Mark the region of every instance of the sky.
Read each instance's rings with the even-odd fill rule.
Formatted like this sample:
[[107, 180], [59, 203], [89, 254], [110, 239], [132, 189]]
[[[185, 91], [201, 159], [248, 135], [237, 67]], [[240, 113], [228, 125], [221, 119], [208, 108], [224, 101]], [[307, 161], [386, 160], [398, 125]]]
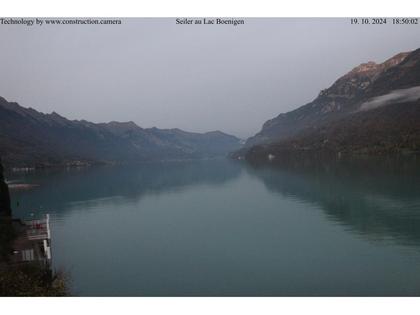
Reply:
[[392, 25], [390, 19], [386, 25], [352, 25], [349, 19], [303, 19], [281, 18], [244, 19], [244, 25], [213, 25], [177, 24], [175, 18], [143, 18], [139, 19], [123, 19], [121, 25], [0, 25], [0, 96], [28, 107], [47, 113], [54, 111], [69, 119], [83, 119], [95, 122], [122, 121], [133, 121], [142, 127], [177, 128], [195, 132], [219, 130], [245, 139], [259, 131], [266, 120], [310, 102], [318, 95], [319, 91], [330, 86], [335, 80], [361, 63], [371, 61], [382, 62], [400, 52], [420, 48], [420, 30], [418, 25]]

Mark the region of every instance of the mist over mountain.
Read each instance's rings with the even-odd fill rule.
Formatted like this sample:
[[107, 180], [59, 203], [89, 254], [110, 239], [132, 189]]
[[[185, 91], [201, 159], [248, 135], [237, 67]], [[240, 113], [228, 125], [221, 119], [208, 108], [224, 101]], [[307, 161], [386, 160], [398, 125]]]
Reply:
[[94, 163], [123, 163], [143, 161], [175, 160], [211, 158], [225, 156], [230, 152], [237, 149], [241, 146], [240, 139], [219, 131], [200, 133], [188, 132], [178, 129], [141, 128], [133, 122], [123, 122], [95, 123], [83, 120], [69, 120], [54, 112], [50, 114], [41, 113], [31, 108], [25, 108], [16, 103], [0, 98], [0, 154], [6, 166], [21, 167], [43, 167], [55, 165], [80, 165]]
[[321, 91], [313, 101], [292, 111], [281, 114], [265, 123], [260, 132], [246, 141], [245, 148], [233, 156], [247, 155], [249, 158], [258, 157], [262, 158], [270, 154], [298, 151], [319, 151], [357, 153], [416, 152], [420, 149], [420, 49], [410, 52], [400, 53], [382, 63], [368, 62], [358, 66], [340, 78], [330, 87]]

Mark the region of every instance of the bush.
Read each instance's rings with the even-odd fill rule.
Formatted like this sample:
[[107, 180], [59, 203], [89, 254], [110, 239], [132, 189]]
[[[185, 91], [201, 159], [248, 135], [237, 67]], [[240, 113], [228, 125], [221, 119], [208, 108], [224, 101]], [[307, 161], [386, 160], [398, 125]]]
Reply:
[[31, 264], [26, 264], [15, 266], [7, 266], [4, 270], [0, 271], [0, 296], [17, 296], [21, 297], [38, 296], [68, 296], [69, 294], [66, 284], [67, 280], [63, 272], [58, 273], [53, 276], [51, 271], [43, 266], [36, 263]]

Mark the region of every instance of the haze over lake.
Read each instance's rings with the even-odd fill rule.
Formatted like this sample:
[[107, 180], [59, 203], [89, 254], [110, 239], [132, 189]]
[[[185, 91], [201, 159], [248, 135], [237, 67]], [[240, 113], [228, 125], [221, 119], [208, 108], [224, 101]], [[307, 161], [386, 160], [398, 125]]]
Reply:
[[248, 164], [222, 159], [199, 161], [156, 163], [123, 166], [52, 170], [9, 174], [9, 180], [40, 185], [32, 190], [11, 192], [16, 217], [31, 217], [51, 213], [53, 268], [64, 270], [70, 275], [72, 295], [101, 296], [185, 296], [228, 296], [353, 295], [364, 296], [387, 295], [420, 295], [420, 233], [418, 227], [420, 216], [420, 166], [415, 159], [381, 159], [318, 161], [313, 159], [265, 166]]

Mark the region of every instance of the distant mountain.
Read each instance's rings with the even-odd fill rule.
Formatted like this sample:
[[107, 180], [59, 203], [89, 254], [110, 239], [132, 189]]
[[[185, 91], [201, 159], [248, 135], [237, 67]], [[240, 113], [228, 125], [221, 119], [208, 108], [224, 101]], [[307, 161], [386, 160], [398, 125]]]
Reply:
[[329, 88], [321, 91], [317, 97], [311, 102], [290, 112], [282, 114], [266, 122], [260, 132], [246, 141], [245, 148], [235, 155], [245, 155], [253, 157], [283, 152], [320, 150], [332, 152], [365, 153], [373, 153], [415, 151], [420, 150], [420, 49], [410, 52], [401, 53], [380, 64], [369, 62], [358, 66], [340, 78]]
[[102, 162], [104, 163], [191, 159], [211, 158], [219, 156], [225, 156], [230, 152], [237, 149], [241, 146], [239, 138], [218, 131], [203, 133], [195, 133], [174, 129], [142, 128], [131, 122], [92, 123], [88, 121], [69, 120], [54, 112], [50, 114], [41, 113], [31, 108], [26, 108], [0, 97], [0, 154], [5, 165], [16, 167], [44, 167], [54, 165], [73, 165]]

